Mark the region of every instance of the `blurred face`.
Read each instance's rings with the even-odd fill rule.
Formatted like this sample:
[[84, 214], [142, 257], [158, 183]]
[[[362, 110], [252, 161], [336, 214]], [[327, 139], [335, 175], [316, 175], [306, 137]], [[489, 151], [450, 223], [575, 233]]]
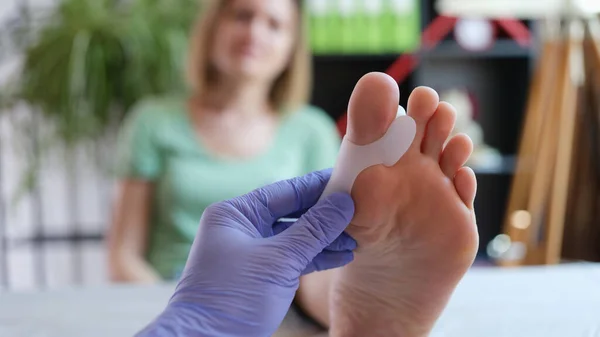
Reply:
[[295, 40], [298, 17], [296, 6], [292, 0], [229, 0], [217, 24], [215, 34], [213, 38], [212, 63], [220, 74], [236, 79], [271, 81], [275, 80], [284, 70], [289, 63]]

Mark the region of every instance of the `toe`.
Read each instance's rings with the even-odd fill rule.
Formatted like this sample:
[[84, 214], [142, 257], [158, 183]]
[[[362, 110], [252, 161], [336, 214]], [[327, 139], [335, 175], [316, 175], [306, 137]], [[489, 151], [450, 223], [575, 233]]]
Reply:
[[453, 130], [456, 119], [456, 113], [454, 107], [446, 102], [443, 102], [439, 104], [437, 109], [427, 125], [427, 127], [421, 148], [423, 153], [433, 158], [437, 161], [439, 159], [443, 146]]
[[436, 111], [439, 104], [439, 97], [436, 91], [428, 87], [418, 87], [411, 94], [408, 101], [408, 115], [414, 119], [417, 125], [417, 132], [412, 147], [420, 151], [427, 124]]
[[443, 173], [448, 177], [452, 179], [460, 168], [465, 165], [473, 150], [473, 145], [471, 140], [466, 134], [460, 134], [453, 137], [448, 143], [444, 149], [440, 158], [440, 167]]
[[465, 205], [471, 209], [473, 209], [474, 200], [476, 195], [477, 187], [477, 182], [475, 174], [471, 168], [465, 167], [461, 167], [457, 172], [454, 178], [454, 182], [456, 190]]
[[394, 120], [398, 109], [399, 99], [399, 88], [395, 80], [386, 74], [374, 72], [366, 75], [361, 78], [356, 85], [349, 102], [348, 113], [348, 117], [347, 136], [349, 140], [358, 145], [367, 145], [381, 138]]

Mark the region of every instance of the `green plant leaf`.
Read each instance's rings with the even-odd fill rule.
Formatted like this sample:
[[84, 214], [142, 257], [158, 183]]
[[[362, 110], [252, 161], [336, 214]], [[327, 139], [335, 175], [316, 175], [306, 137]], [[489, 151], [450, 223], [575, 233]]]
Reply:
[[[25, 102], [45, 120], [55, 126], [55, 131], [46, 144], [74, 146], [83, 142], [93, 142], [100, 139], [115, 127], [115, 120], [120, 122], [135, 103], [149, 96], [165, 95], [185, 89], [183, 74], [188, 35], [194, 21], [200, 2], [196, 0], [61, 0], [54, 12], [33, 13], [25, 23], [9, 36], [10, 45], [22, 47], [24, 62], [19, 78], [0, 90], [0, 107], [9, 108], [17, 102]], [[30, 148], [30, 166], [23, 178], [25, 191], [29, 191], [36, 181], [36, 174], [42, 152]], [[31, 130], [23, 128], [21, 132], [26, 136]]]

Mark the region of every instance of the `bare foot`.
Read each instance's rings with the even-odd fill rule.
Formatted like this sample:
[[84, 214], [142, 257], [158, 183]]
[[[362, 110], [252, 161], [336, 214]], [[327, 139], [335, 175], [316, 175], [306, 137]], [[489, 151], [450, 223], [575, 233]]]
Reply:
[[[478, 240], [473, 207], [476, 190], [476, 180], [473, 171], [463, 166], [472, 152], [472, 143], [466, 135], [457, 135], [444, 145], [454, 125], [455, 111], [448, 103], [440, 103], [436, 92], [429, 88], [422, 87], [414, 90], [409, 99], [408, 114], [417, 122], [417, 135], [410, 149], [394, 167], [375, 166], [362, 172], [355, 182], [352, 193], [356, 206], [356, 215], [347, 231], [360, 243], [354, 262], [338, 271], [332, 288], [331, 317], [331, 336], [427, 336], [446, 305], [456, 286], [473, 262], [477, 250]], [[357, 85], [349, 104], [349, 122], [347, 135], [352, 142], [361, 145], [372, 143], [383, 135], [395, 117], [399, 96], [398, 86], [389, 76], [379, 73], [371, 73], [362, 78]]]

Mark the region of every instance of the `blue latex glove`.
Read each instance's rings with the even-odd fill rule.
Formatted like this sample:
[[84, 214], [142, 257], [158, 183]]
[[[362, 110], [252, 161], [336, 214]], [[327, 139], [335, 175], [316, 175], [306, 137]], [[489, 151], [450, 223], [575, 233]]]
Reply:
[[[354, 203], [348, 194], [334, 194], [315, 205], [323, 191], [332, 171], [326, 170], [271, 185], [234, 199], [213, 205], [205, 211], [182, 277], [165, 312], [139, 336], [271, 336], [281, 323], [291, 304], [299, 284], [299, 277], [306, 273], [340, 267], [352, 261], [356, 242], [344, 232], [354, 214]], [[303, 214], [296, 223], [280, 223], [276, 220], [283, 217], [295, 217]]]

